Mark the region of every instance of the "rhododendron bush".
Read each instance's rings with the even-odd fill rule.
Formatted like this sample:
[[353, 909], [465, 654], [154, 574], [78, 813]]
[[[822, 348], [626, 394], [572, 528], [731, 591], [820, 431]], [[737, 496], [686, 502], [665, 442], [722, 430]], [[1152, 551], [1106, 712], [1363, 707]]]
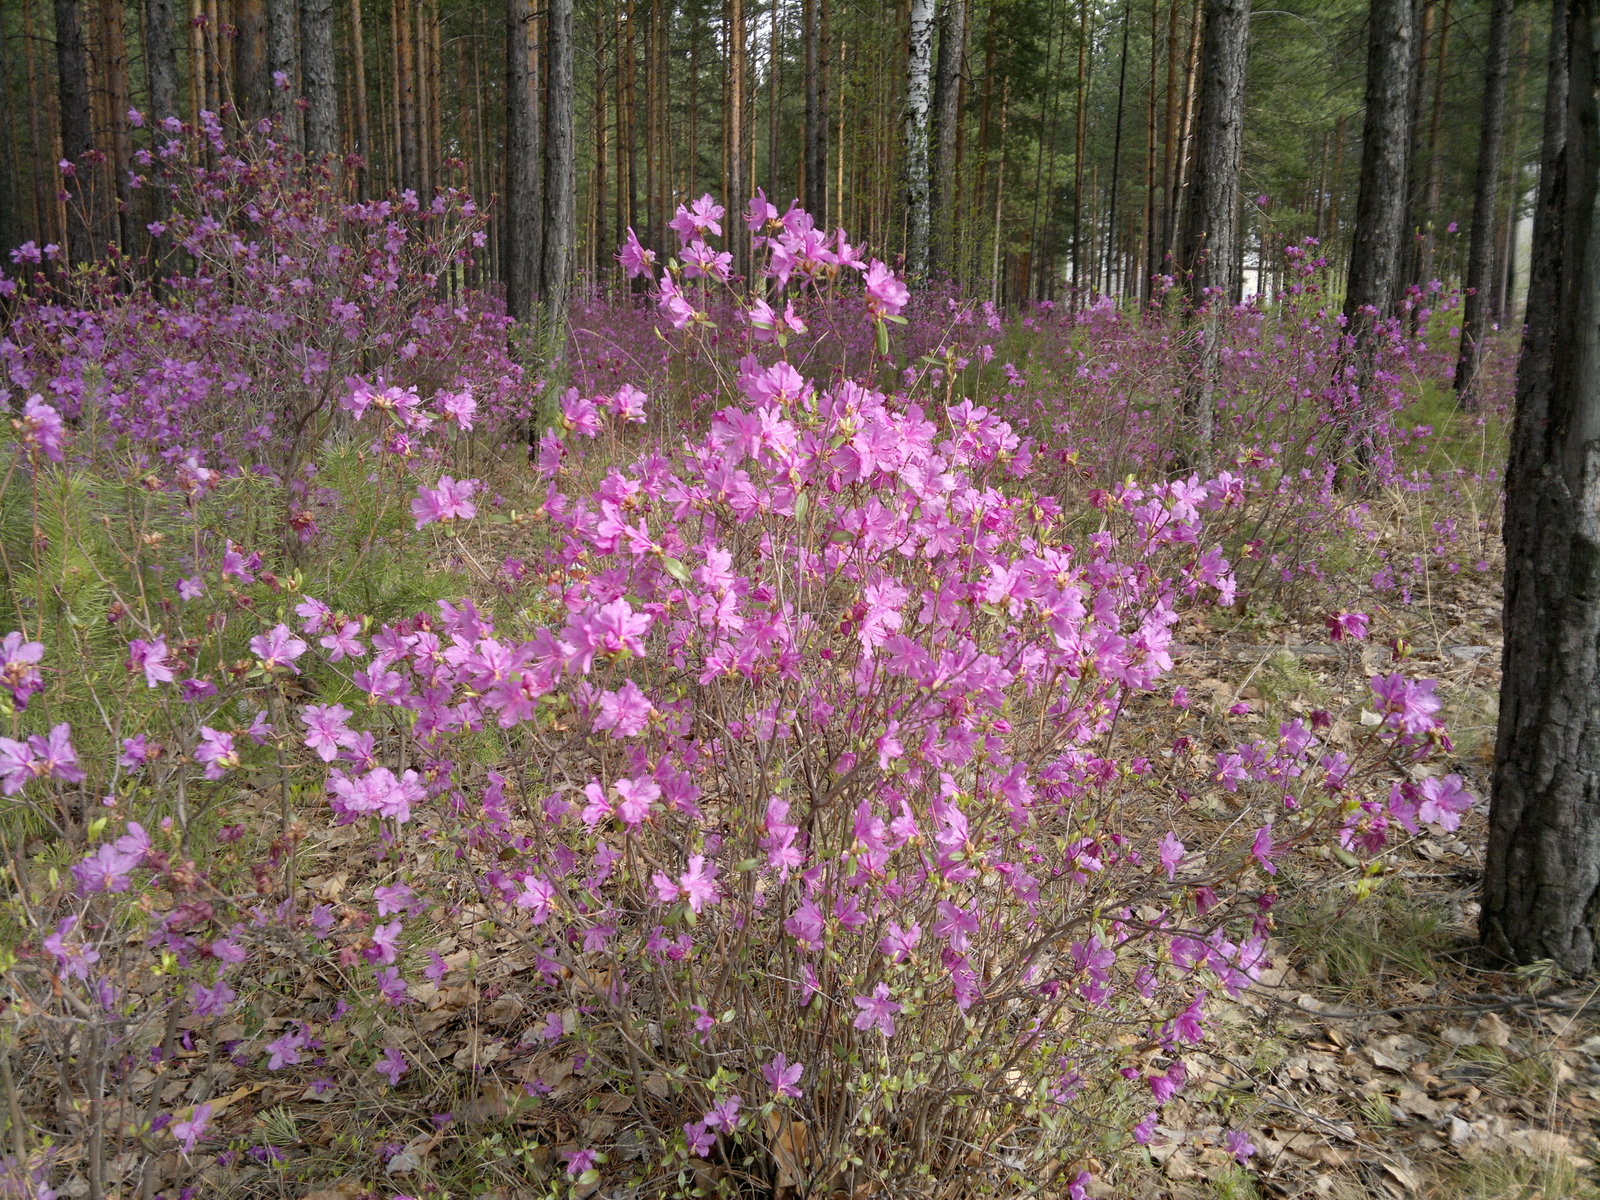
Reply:
[[[1264, 968], [1279, 871], [1305, 848], [1342, 856], [1370, 884], [1387, 843], [1424, 823], [1453, 827], [1470, 798], [1426, 759], [1447, 745], [1432, 685], [1397, 672], [1374, 676], [1363, 736], [1333, 745], [1320, 710], [1241, 743], [1169, 683], [1178, 623], [1235, 597], [1235, 571], [1216, 533], [1247, 501], [1238, 476], [1109, 483], [1079, 512], [1035, 484], [1041, 445], [928, 370], [887, 380], [883, 365], [908, 293], [893, 273], [798, 212], [753, 205], [747, 221], [765, 272], [749, 293], [730, 282], [719, 208], [708, 198], [678, 213], [681, 254], [659, 265], [630, 235], [623, 265], [647, 279], [670, 336], [707, 337], [714, 294], [746, 324], [703, 426], [646, 438], [653, 398], [633, 386], [569, 391], [522, 476], [537, 511], [512, 517], [434, 434], [480, 415], [449, 368], [400, 388], [394, 358], [353, 372], [328, 405], [407, 515], [387, 535], [457, 572], [458, 595], [398, 619], [352, 611], [268, 547], [239, 546], [179, 485], [165, 493], [186, 536], [113, 581], [115, 663], [78, 672], [70, 631], [38, 628], [24, 604], [0, 650], [9, 735], [0, 738], [0, 788], [9, 811], [7, 1030], [17, 1095], [58, 1079], [56, 1109], [29, 1114], [53, 1139], [5, 1162], [11, 1192], [41, 1197], [76, 1179], [93, 1194], [220, 1194], [320, 1178], [292, 1139], [294, 1105], [353, 1113], [370, 1179], [484, 1153], [470, 1114], [496, 1110], [524, 1128], [526, 1176], [549, 1194], [750, 1194], [750, 1188], [957, 1196], [1025, 1191], [1081, 1196], [1160, 1132], [1162, 1108], [1190, 1084], [1213, 1017]], [[74, 433], [44, 395], [17, 406], [11, 472], [39, 489], [90, 466], [94, 420]], [[811, 378], [805, 353], [821, 305], [869, 331], [860, 371]], [[519, 535], [522, 557], [487, 571], [474, 537]], [[241, 1126], [236, 1114], [259, 1091], [283, 1115]], [[109, 403], [110, 376], [73, 397], [75, 415]], [[1248, 1130], [1218, 1130], [1214, 1142], [1246, 1162]], [[1365, 616], [1339, 613], [1338, 637], [1364, 638]], [[455, 1020], [470, 1027], [459, 1049], [440, 1035]]]

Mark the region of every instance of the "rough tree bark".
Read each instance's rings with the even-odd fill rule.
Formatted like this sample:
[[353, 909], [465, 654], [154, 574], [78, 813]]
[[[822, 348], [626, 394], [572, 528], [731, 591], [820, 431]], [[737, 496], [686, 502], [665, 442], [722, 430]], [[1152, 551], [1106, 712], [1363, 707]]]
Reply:
[[1380, 322], [1392, 315], [1404, 240], [1408, 138], [1407, 119], [1414, 59], [1415, 11], [1412, 0], [1372, 0], [1369, 18], [1369, 38], [1361, 171], [1344, 309], [1347, 332], [1354, 336], [1356, 406], [1347, 435], [1354, 438], [1356, 466], [1364, 471], [1372, 456], [1366, 399], [1372, 383], [1377, 332]]
[[[1592, 971], [1600, 938], [1600, 666], [1600, 219], [1600, 100], [1595, 72], [1600, 23], [1594, 0], [1557, 1], [1552, 26], [1551, 70], [1526, 340], [1519, 362], [1516, 417], [1507, 480], [1503, 674], [1480, 935], [1493, 957], [1520, 963], [1550, 960], [1567, 973]], [[1558, 78], [1565, 66], [1566, 96]]]
[[278, 123], [278, 137], [294, 148], [301, 145], [299, 111], [295, 103], [298, 94], [298, 16], [296, 0], [267, 0], [268, 63], [273, 76], [271, 83], [271, 110]]
[[[54, 6], [59, 95], [61, 146], [64, 159], [74, 164], [93, 147], [87, 62], [79, 9], [76, 0], [55, 0]], [[83, 194], [81, 177], [75, 172], [62, 180], [67, 197], [67, 250], [72, 264], [88, 261], [93, 255], [92, 215], [86, 210], [90, 198]]]
[[1481, 344], [1487, 331], [1491, 280], [1494, 274], [1497, 206], [1504, 127], [1504, 114], [1512, 9], [1511, 0], [1495, 0], [1491, 9], [1468, 263], [1459, 353], [1454, 376], [1454, 386], [1459, 406], [1469, 407], [1472, 401], [1472, 387], [1481, 359]]
[[1187, 444], [1180, 455], [1181, 466], [1191, 469], [1207, 468], [1215, 430], [1216, 390], [1220, 366], [1220, 316], [1236, 289], [1238, 222], [1250, 8], [1249, 0], [1206, 0], [1195, 160], [1183, 246], [1182, 263], [1191, 319], [1198, 322], [1183, 392], [1183, 416]]
[[179, 80], [174, 18], [174, 0], [146, 0], [145, 10], [146, 50], [152, 117], [158, 121], [179, 115]]
[[931, 222], [929, 166], [929, 114], [931, 94], [933, 20], [933, 0], [910, 0], [906, 109], [904, 135], [904, 166], [908, 229], [906, 271], [910, 278], [919, 280], [927, 273]]
[[548, 84], [544, 128], [544, 199], [542, 289], [551, 352], [558, 352], [564, 344], [571, 285], [575, 223], [574, 69], [573, 58], [573, 0], [549, 0], [546, 63]]
[[507, 12], [507, 189], [506, 244], [503, 258], [509, 315], [522, 322], [528, 319], [540, 289], [543, 174], [539, 148], [538, 82], [533, 71], [533, 0], [509, 0]]
[[967, 0], [942, 0], [938, 21], [938, 50], [935, 70], [932, 141], [934, 161], [930, 174], [930, 269], [949, 273], [952, 268], [952, 250], [955, 238], [954, 217], [956, 210], [954, 202], [957, 137], [960, 117], [961, 67], [966, 44]]
[[271, 80], [268, 53], [268, 26], [265, 0], [235, 0], [233, 49], [235, 86], [235, 102], [239, 117], [250, 126], [271, 112]]
[[303, 85], [307, 106], [304, 117], [304, 142], [308, 157], [315, 158], [338, 153], [340, 148], [335, 70], [332, 0], [300, 0], [299, 12]]
[[826, 222], [827, 172], [828, 97], [826, 74], [828, 59], [825, 6], [828, 0], [804, 0], [802, 13], [806, 84], [805, 89], [805, 143], [804, 166], [805, 183], [803, 204], [820, 225]]

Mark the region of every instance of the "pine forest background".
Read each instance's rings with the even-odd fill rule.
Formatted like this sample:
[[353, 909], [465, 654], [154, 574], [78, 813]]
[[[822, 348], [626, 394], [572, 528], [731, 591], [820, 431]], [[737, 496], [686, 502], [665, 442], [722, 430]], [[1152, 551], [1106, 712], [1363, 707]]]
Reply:
[[[908, 29], [925, 9], [932, 62], [930, 106], [931, 272], [1000, 303], [1098, 294], [1147, 299], [1151, 276], [1174, 273], [1197, 114], [1200, 0], [916, 0], [771, 0], [571, 0], [576, 217], [564, 253], [587, 286], [621, 287], [613, 252], [629, 225], [649, 248], [668, 249], [672, 209], [709, 190], [736, 210], [758, 186], [780, 207], [796, 197], [891, 260], [907, 248], [906, 147]], [[508, 282], [511, 216], [531, 188], [514, 186], [520, 100], [528, 104], [527, 149], [540, 156], [551, 89], [549, 10], [528, 0], [497, 4], [423, 0], [8, 0], [1, 6], [0, 243], [71, 243], [74, 216], [57, 164], [91, 147], [104, 156], [99, 178], [77, 178], [89, 247], [144, 253], [156, 194], [127, 187], [137, 151], [161, 135], [157, 118], [135, 127], [128, 112], [188, 119], [229, 106], [254, 123], [274, 111], [300, 145], [361, 156], [343, 185], [365, 197], [456, 182], [493, 205], [498, 235], [463, 283]], [[1247, 289], [1275, 289], [1283, 245], [1316, 236], [1336, 268], [1347, 257], [1360, 164], [1368, 5], [1350, 0], [1284, 0], [1252, 15], [1241, 202], [1240, 275]], [[1457, 278], [1464, 272], [1491, 15], [1488, 0], [1418, 0], [1418, 80], [1412, 100], [1406, 283]], [[1548, 17], [1546, 6], [1517, 5], [1512, 17], [1491, 313], [1500, 314], [1523, 256], [1513, 232], [1533, 199]]]

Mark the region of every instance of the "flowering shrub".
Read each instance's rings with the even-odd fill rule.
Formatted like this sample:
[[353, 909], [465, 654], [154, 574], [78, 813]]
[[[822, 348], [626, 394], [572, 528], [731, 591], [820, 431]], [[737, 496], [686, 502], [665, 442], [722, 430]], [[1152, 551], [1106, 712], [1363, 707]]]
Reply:
[[[405, 467], [416, 555], [472, 557], [464, 538], [493, 516], [540, 541], [500, 577], [516, 584], [389, 621], [347, 609], [215, 529], [195, 533], [186, 576], [118, 594], [119, 669], [85, 682], [28, 631], [0, 642], [12, 735], [0, 739], [0, 794], [56, 829], [53, 843], [16, 860], [7, 984], [23, 1082], [68, 1081], [46, 1127], [86, 1145], [81, 1167], [40, 1154], [7, 1165], [12, 1191], [44, 1197], [61, 1173], [83, 1171], [93, 1194], [149, 1185], [220, 1188], [238, 1172], [316, 1178], [272, 1120], [236, 1138], [227, 1111], [244, 1093], [361, 1102], [388, 1175], [417, 1171], [471, 1107], [495, 1103], [544, 1130], [545, 1158], [528, 1166], [551, 1196], [604, 1182], [652, 1196], [792, 1187], [809, 1196], [892, 1185], [895, 1195], [1083, 1194], [1120, 1152], [1152, 1140], [1161, 1107], [1183, 1091], [1217, 1005], [1246, 989], [1265, 964], [1277, 875], [1298, 847], [1334, 846], [1371, 879], [1396, 828], [1452, 824], [1469, 801], [1458, 780], [1420, 765], [1447, 743], [1432, 686], [1395, 672], [1372, 680], [1375, 721], [1348, 750], [1326, 742], [1327, 712], [1216, 752], [1209, 718], [1167, 683], [1178, 622], [1234, 595], [1233, 568], [1211, 529], [1246, 500], [1237, 477], [1118, 483], [1077, 514], [1033, 485], [1039, 448], [991, 408], [935, 388], [925, 373], [888, 390], [870, 375], [818, 384], [802, 370], [816, 306], [854, 315], [880, 362], [907, 293], [893, 275], [793, 209], [781, 219], [759, 196], [748, 220], [764, 254], [764, 287], [725, 302], [747, 322], [748, 342], [705, 428], [582, 472], [586, 444], [629, 445], [651, 404], [637, 388], [569, 392], [536, 457], [539, 508], [529, 521], [486, 512], [483, 481]], [[631, 237], [622, 262], [649, 279], [661, 315], [686, 331], [711, 328], [710, 288], [732, 286], [710, 198], [678, 212], [681, 255], [660, 266]], [[398, 442], [474, 419], [457, 386], [422, 395], [367, 375], [335, 397], [371, 462], [408, 461]], [[39, 400], [18, 423], [14, 468], [37, 479], [78, 468], [54, 408]], [[429, 1078], [459, 1072], [461, 1113], [436, 1111]], [[471, 1011], [469, 1044], [447, 1059], [437, 1031]], [[1153, 746], [1137, 730], [1177, 706], [1178, 732]], [[1221, 786], [1227, 820], [1200, 820], [1198, 795]], [[72, 724], [56, 716], [87, 683], [93, 715]], [[1339, 613], [1339, 637], [1364, 638], [1366, 619]], [[1398, 763], [1413, 774], [1391, 791], [1373, 781]], [[1243, 1163], [1254, 1150], [1244, 1130], [1223, 1143]]]
[[[266, 130], [251, 138], [227, 138], [220, 119], [207, 112], [197, 130], [168, 118], [156, 151], [140, 151], [138, 184], [161, 194], [165, 217], [149, 226], [160, 252], [156, 263], [66, 275], [24, 274], [21, 304], [0, 344], [6, 382], [21, 394], [48, 397], [67, 419], [89, 421], [99, 436], [82, 445], [83, 451], [116, 452], [159, 485], [189, 493], [209, 487], [219, 473], [262, 472], [283, 483], [284, 524], [291, 550], [313, 538], [318, 524], [306, 474], [312, 455], [337, 428], [338, 404], [358, 378], [401, 392], [461, 395], [481, 422], [501, 431], [526, 418], [530, 399], [506, 348], [507, 319], [501, 307], [481, 294], [461, 295], [460, 272], [486, 238], [484, 215], [460, 188], [443, 188], [430, 200], [409, 192], [363, 203], [343, 199], [335, 162], [304, 164]], [[26, 272], [36, 256], [19, 249], [11, 259]]]

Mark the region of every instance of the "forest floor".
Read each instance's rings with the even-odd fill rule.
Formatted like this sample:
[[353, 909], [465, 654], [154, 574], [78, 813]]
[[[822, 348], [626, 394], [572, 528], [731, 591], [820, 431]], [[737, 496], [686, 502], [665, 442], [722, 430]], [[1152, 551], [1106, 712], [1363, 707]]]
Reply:
[[[1452, 835], [1415, 838], [1392, 854], [1383, 883], [1365, 901], [1353, 901], [1347, 873], [1330, 857], [1325, 874], [1302, 867], [1281, 889], [1272, 967], [1220, 1022], [1204, 1083], [1168, 1109], [1146, 1172], [1119, 1194], [1178, 1200], [1247, 1200], [1252, 1197], [1586, 1200], [1600, 1195], [1600, 984], [1572, 986], [1535, 969], [1509, 973], [1485, 968], [1475, 949], [1487, 826], [1484, 798]], [[1412, 668], [1437, 679], [1457, 744], [1456, 769], [1478, 797], [1487, 798], [1500, 668], [1499, 574], [1441, 576], [1427, 606], [1386, 618], [1410, 630]], [[1293, 709], [1360, 703], [1347, 689], [1387, 666], [1391, 651], [1377, 644], [1333, 646], [1320, 628], [1283, 623], [1217, 633], [1200, 642], [1178, 663], [1176, 681], [1223, 701], [1264, 697]], [[1258, 1153], [1244, 1171], [1221, 1149], [1196, 1153], [1185, 1145], [1222, 1115], [1251, 1131]]]

